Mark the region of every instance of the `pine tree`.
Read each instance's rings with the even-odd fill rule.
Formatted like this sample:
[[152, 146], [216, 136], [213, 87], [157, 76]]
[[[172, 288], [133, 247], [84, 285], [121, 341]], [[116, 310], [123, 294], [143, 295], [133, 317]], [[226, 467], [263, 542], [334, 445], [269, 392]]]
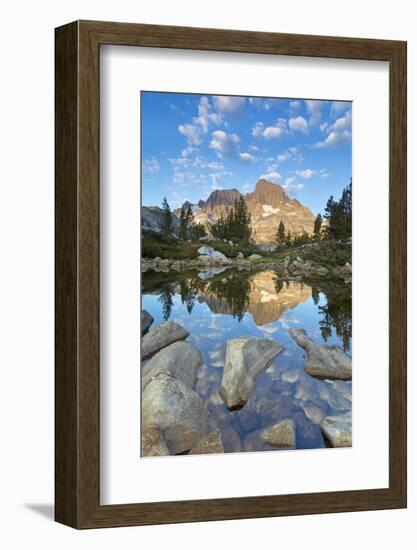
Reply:
[[291, 246], [293, 237], [292, 238], [292, 234], [290, 230], [288, 230], [285, 240], [285, 242], [287, 246]]
[[352, 180], [343, 191], [340, 201], [335, 201], [332, 195], [326, 205], [324, 217], [328, 223], [326, 230], [326, 236], [333, 240], [346, 240], [351, 237], [352, 227]]
[[207, 234], [206, 230], [203, 224], [200, 223], [196, 223], [191, 226], [190, 231], [191, 238], [192, 240], [197, 241], [201, 238], [206, 236]]
[[245, 201], [242, 195], [237, 199], [235, 201], [235, 226], [236, 238], [241, 241], [248, 242], [251, 236], [251, 229], [250, 225], [251, 219], [251, 215], [248, 209]]
[[295, 247], [301, 246], [310, 242], [311, 238], [310, 237], [304, 229], [300, 234], [294, 234], [293, 239], [293, 243]]
[[181, 240], [185, 240], [187, 229], [187, 225], [186, 214], [184, 206], [182, 206], [180, 214], [180, 222], [179, 233], [179, 237]]
[[162, 214], [161, 218], [160, 227], [161, 232], [165, 237], [169, 237], [172, 233], [173, 225], [172, 212], [165, 196], [162, 203]]
[[194, 220], [194, 215], [192, 209], [193, 208], [189, 205], [188, 207], [185, 215], [186, 219], [187, 229], [193, 224]]
[[231, 208], [228, 212], [228, 213], [226, 217], [224, 229], [224, 234], [223, 238], [229, 240], [234, 238], [235, 236], [236, 229], [235, 220], [235, 212], [234, 208]]
[[316, 240], [320, 240], [321, 238], [321, 231], [323, 219], [320, 213], [319, 213], [316, 218], [314, 224], [314, 236]]
[[285, 227], [283, 222], [281, 220], [278, 226], [276, 237], [276, 241], [280, 244], [284, 244], [286, 239], [285, 231]]
[[221, 214], [216, 223], [210, 225], [210, 230], [213, 236], [218, 238], [237, 241], [248, 242], [250, 239], [252, 231], [250, 226], [251, 220], [251, 215], [242, 196], [238, 199], [235, 199], [234, 205], [231, 209], [226, 211], [226, 215]]
[[224, 238], [225, 234], [225, 219], [223, 213], [222, 213], [216, 222], [212, 224], [209, 224], [209, 228], [212, 235], [217, 238], [222, 239]]
[[340, 238], [345, 240], [351, 237], [352, 229], [352, 179], [350, 179], [350, 182], [347, 186], [343, 191], [341, 201], [340, 200], [341, 205], [342, 221], [341, 233]]

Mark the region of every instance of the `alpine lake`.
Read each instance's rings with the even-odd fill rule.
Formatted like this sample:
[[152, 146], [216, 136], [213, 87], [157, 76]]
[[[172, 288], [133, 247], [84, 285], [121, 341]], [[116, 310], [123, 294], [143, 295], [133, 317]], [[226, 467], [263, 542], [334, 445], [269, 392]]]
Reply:
[[[259, 438], [259, 433], [266, 427], [283, 418], [290, 418], [295, 422], [297, 449], [316, 449], [328, 446], [319, 426], [323, 418], [352, 411], [352, 381], [318, 379], [304, 372], [306, 353], [291, 337], [288, 331], [291, 327], [305, 329], [309, 337], [317, 343], [330, 345], [335, 344], [351, 356], [352, 313], [351, 304], [351, 285], [339, 280], [327, 279], [281, 279], [273, 269], [246, 270], [233, 267], [217, 267], [204, 270], [176, 271], [148, 271], [142, 274], [142, 309], [147, 310], [154, 319], [154, 326], [166, 320], [176, 321], [190, 333], [187, 340], [202, 353], [204, 361], [200, 369], [195, 390], [205, 403], [213, 426], [221, 430], [225, 452], [278, 450]], [[223, 371], [227, 341], [244, 336], [276, 340], [285, 348], [256, 379], [256, 388], [243, 408], [230, 411], [219, 394]]]

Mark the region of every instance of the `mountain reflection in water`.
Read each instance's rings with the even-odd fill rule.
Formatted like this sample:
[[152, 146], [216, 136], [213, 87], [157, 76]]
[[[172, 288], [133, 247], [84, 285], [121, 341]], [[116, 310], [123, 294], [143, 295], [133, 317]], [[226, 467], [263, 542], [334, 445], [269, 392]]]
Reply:
[[190, 316], [196, 303], [206, 304], [211, 312], [231, 316], [240, 322], [248, 312], [251, 316], [255, 325], [259, 327], [278, 321], [287, 310], [293, 310], [308, 301], [312, 301], [319, 315], [319, 328], [321, 336], [326, 343], [334, 332], [344, 350], [349, 351], [352, 331], [351, 310], [351, 286], [337, 281], [313, 281], [281, 280], [273, 270], [258, 271], [254, 273], [230, 269], [205, 280], [196, 272], [183, 273], [173, 272], [162, 273], [148, 272], [143, 275], [143, 294], [157, 294], [163, 320], [168, 320], [171, 316], [175, 296], [178, 296]]
[[[318, 281], [280, 280], [274, 271], [239, 271], [234, 268], [212, 272], [145, 272], [142, 277], [142, 305], [154, 318], [154, 326], [169, 318], [184, 327], [190, 334], [186, 340], [202, 352], [204, 362], [199, 371], [196, 390], [205, 403], [212, 421], [221, 431], [225, 452], [277, 450], [259, 439], [259, 431], [283, 418], [291, 418], [296, 424], [298, 449], [324, 448], [325, 444], [320, 428], [320, 421], [326, 416], [338, 415], [351, 410], [351, 381], [317, 380], [304, 372], [305, 352], [289, 335], [288, 328], [304, 328], [312, 339], [320, 343], [335, 344], [350, 352], [351, 328], [351, 287], [342, 282], [322, 280]], [[224, 364], [227, 340], [244, 336], [278, 340], [286, 349], [256, 378], [256, 388], [245, 406], [239, 411], [229, 411], [219, 394]]]

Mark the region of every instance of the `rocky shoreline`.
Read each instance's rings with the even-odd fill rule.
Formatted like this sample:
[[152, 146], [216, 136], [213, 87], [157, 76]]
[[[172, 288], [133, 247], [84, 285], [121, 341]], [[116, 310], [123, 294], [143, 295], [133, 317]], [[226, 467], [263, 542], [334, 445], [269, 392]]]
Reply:
[[297, 279], [312, 277], [336, 278], [342, 280], [346, 283], [350, 283], [352, 279], [352, 267], [349, 263], [339, 266], [328, 268], [316, 264], [310, 260], [303, 260], [299, 255], [294, 257], [286, 256], [282, 259], [269, 259], [257, 254], [253, 254], [245, 258], [241, 252], [234, 258], [230, 258], [208, 246], [202, 246], [198, 251], [199, 255], [197, 259], [178, 260], [174, 259], [162, 259], [158, 257], [150, 259], [142, 259], [141, 269], [143, 273], [152, 270], [158, 272], [198, 270], [204, 271], [210, 268], [235, 268], [247, 270], [257, 270], [272, 269], [276, 271], [282, 279], [290, 278]]
[[[190, 335], [181, 325], [172, 321], [164, 321], [152, 329], [153, 317], [143, 309], [142, 318], [142, 358], [150, 358], [142, 368], [141, 456], [157, 456], [187, 454], [201, 454], [230, 452], [225, 450], [225, 438], [231, 426], [221, 425], [208, 409], [208, 403], [197, 393], [197, 383], [204, 364], [201, 352], [185, 339]], [[233, 450], [297, 449], [297, 423], [294, 415], [285, 413], [289, 399], [284, 393], [272, 401], [256, 403], [256, 407], [267, 407], [265, 411], [278, 409], [280, 414], [271, 416], [271, 421], [260, 427], [254, 420], [256, 416], [249, 399], [255, 388], [256, 380], [285, 349], [280, 342], [266, 338], [242, 337], [228, 340], [226, 346], [226, 356], [216, 406], [226, 405], [229, 411], [243, 411], [242, 421], [249, 432], [244, 441], [237, 440]], [[311, 430], [320, 430], [324, 446], [337, 447], [351, 446], [352, 436], [351, 411], [346, 409], [352, 401], [344, 398], [343, 388], [323, 386], [322, 397], [332, 401], [340, 414], [326, 415], [318, 406], [306, 401], [303, 408], [306, 416], [311, 422]], [[351, 379], [351, 359], [340, 347], [314, 343], [303, 329], [290, 329], [289, 333], [296, 343], [305, 350], [307, 355], [304, 370], [311, 378], [330, 381], [334, 384]]]

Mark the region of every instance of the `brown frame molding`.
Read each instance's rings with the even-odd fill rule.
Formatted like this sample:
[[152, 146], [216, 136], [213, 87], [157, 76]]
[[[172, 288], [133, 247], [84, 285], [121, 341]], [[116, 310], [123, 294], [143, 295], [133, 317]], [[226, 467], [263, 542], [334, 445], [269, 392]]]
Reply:
[[[55, 96], [56, 122], [56, 242], [55, 419], [55, 521], [77, 528], [91, 528], [201, 521], [400, 508], [406, 507], [406, 100], [406, 42], [393, 41], [148, 25], [85, 21], [77, 21], [56, 29]], [[118, 505], [100, 505], [99, 496], [99, 162], [99, 49], [104, 44], [301, 56], [387, 61], [390, 65], [390, 286], [389, 443], [389, 488], [336, 492]]]

